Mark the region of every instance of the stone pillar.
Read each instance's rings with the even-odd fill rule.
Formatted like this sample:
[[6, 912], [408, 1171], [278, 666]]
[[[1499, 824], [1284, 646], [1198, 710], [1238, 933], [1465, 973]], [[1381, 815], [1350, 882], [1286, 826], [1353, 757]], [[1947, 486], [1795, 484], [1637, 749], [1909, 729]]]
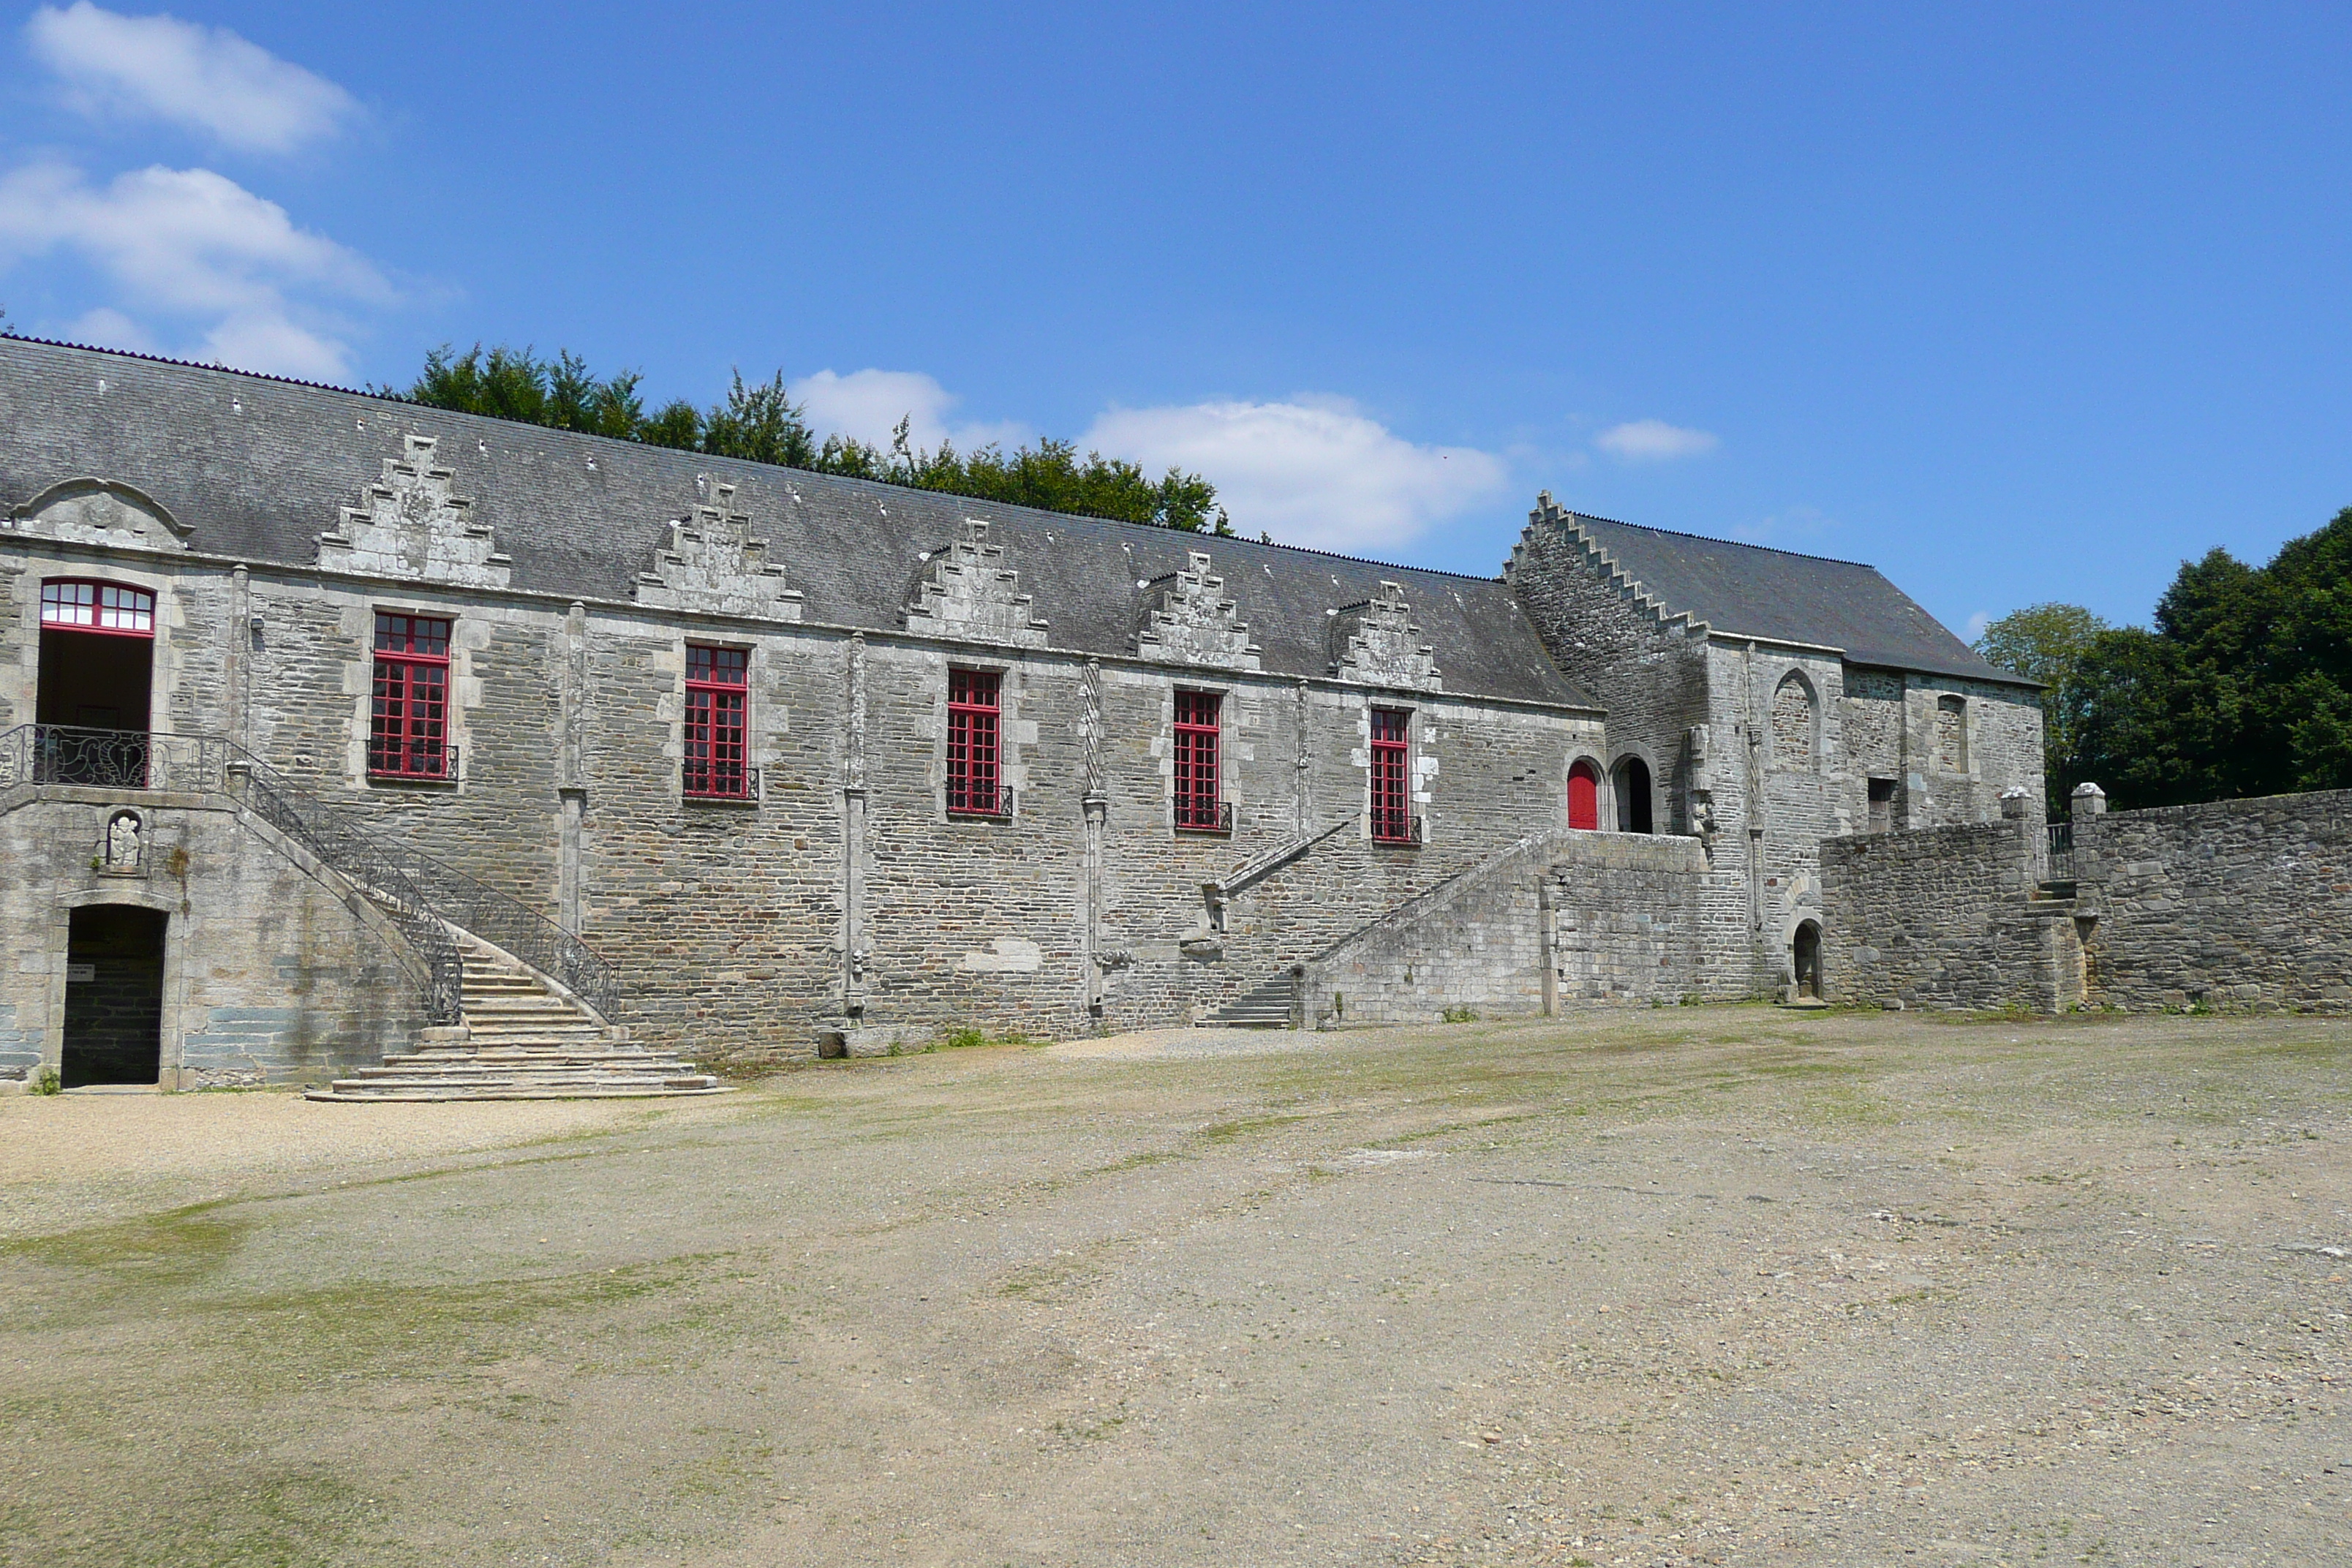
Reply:
[[1302, 679], [1297, 681], [1295, 689], [1297, 732], [1297, 752], [1294, 773], [1294, 832], [1302, 835], [1310, 831], [1313, 820], [1311, 792], [1312, 737], [1310, 691], [1309, 682]]
[[250, 605], [249, 573], [241, 563], [232, 569], [230, 579], [230, 605], [225, 650], [224, 691], [226, 712], [221, 716], [224, 731], [234, 743], [249, 750], [248, 723], [248, 666], [256, 634]]
[[1557, 953], [1557, 915], [1549, 873], [1539, 869], [1537, 885], [1538, 917], [1538, 922], [1542, 1014], [1547, 1016], [1557, 1016], [1559, 1010], [1559, 968]]
[[2072, 816], [2075, 819], [2104, 815], [2107, 809], [2107, 797], [2104, 790], [2095, 783], [2086, 782], [2076, 786], [2071, 796]]
[[583, 751], [587, 680], [586, 606], [576, 601], [568, 607], [563, 627], [560, 684], [557, 783], [559, 801], [559, 924], [576, 936], [582, 933], [584, 920], [583, 838], [586, 795]]
[[1082, 965], [1085, 1005], [1091, 1018], [1102, 1018], [1106, 1005], [1105, 970], [1102, 962], [1103, 841], [1108, 806], [1102, 752], [1102, 695], [1100, 661], [1088, 659], [1082, 674], [1081, 735], [1086, 782], [1082, 805], [1083, 837], [1081, 871]]
[[2013, 877], [2020, 891], [2030, 891], [2042, 869], [2046, 842], [2042, 826], [2032, 817], [2032, 795], [2021, 786], [2012, 786], [2000, 795], [2001, 819], [2012, 834]]
[[868, 952], [864, 889], [866, 842], [866, 644], [862, 632], [850, 637], [845, 662], [848, 722], [844, 752], [843, 827], [844, 921], [842, 938], [842, 1011], [853, 1023], [863, 1019]]

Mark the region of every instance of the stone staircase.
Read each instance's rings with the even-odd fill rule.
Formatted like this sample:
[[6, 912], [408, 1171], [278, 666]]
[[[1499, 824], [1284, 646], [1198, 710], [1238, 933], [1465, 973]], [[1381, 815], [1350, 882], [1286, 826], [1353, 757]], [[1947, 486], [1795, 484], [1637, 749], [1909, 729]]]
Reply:
[[629, 1044], [622, 1032], [548, 984], [538, 973], [489, 945], [453, 929], [463, 963], [463, 1023], [457, 1026], [424, 1029], [415, 1050], [387, 1057], [383, 1064], [308, 1093], [308, 1099], [331, 1101], [419, 1101], [668, 1097], [720, 1093], [724, 1087], [688, 1062]]
[[1276, 977], [1255, 987], [1209, 1013], [1202, 1023], [1210, 1026], [1265, 1028], [1290, 1028], [1293, 1025], [1293, 980], [1286, 970]]

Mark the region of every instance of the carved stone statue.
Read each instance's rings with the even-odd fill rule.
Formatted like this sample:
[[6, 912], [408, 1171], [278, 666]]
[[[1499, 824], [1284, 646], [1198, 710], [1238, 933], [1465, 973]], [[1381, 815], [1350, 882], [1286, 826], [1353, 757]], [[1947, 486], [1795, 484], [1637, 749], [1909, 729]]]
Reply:
[[142, 824], [137, 814], [126, 811], [115, 814], [108, 823], [105, 840], [105, 865], [110, 870], [131, 870], [138, 868], [141, 858]]

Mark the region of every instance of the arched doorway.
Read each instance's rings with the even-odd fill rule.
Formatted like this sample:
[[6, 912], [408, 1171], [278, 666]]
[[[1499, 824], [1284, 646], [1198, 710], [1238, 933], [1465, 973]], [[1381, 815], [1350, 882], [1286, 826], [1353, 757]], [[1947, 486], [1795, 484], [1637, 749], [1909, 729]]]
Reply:
[[65, 996], [60, 1077], [65, 1088], [91, 1084], [155, 1084], [159, 1075], [167, 914], [138, 906], [100, 904], [77, 907], [68, 912], [68, 979]]
[[1650, 769], [1640, 756], [1628, 755], [1618, 762], [1613, 777], [1619, 831], [1649, 835], [1653, 830], [1652, 782]]
[[1596, 830], [1599, 826], [1599, 770], [1590, 760], [1580, 760], [1570, 769], [1568, 784], [1569, 825], [1573, 830]]
[[1807, 920], [1799, 925], [1793, 937], [1791, 955], [1796, 994], [1801, 998], [1821, 999], [1822, 994], [1821, 952], [1821, 935], [1819, 924]]

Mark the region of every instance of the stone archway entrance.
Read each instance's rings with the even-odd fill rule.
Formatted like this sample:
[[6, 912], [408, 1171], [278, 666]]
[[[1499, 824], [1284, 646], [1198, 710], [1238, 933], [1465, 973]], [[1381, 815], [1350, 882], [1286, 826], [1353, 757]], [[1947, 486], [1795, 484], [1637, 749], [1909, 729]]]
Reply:
[[142, 907], [102, 904], [80, 906], [68, 911], [68, 978], [65, 995], [60, 1078], [64, 1088], [98, 1084], [153, 1084], [159, 1081], [167, 914]]
[[1811, 920], [1799, 924], [1792, 940], [1792, 963], [1796, 996], [1818, 1001], [1822, 995], [1821, 952], [1821, 932], [1819, 925]]

